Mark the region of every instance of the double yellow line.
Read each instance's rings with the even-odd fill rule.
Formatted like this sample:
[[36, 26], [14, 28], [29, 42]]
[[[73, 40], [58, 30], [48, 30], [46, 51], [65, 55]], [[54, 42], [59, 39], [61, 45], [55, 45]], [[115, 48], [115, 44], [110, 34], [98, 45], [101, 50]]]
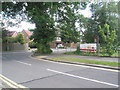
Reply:
[[29, 88], [16, 83], [4, 76], [0, 74], [0, 80], [2, 81], [10, 87], [8, 88], [15, 88], [28, 89], [29, 90]]

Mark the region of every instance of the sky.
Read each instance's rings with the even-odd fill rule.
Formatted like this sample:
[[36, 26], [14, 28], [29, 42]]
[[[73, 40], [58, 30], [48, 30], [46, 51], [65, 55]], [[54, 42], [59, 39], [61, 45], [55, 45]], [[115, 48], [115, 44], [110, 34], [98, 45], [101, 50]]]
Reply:
[[35, 24], [32, 24], [28, 22], [24, 21], [22, 21], [19, 26], [18, 28], [17, 26], [11, 27], [6, 28], [11, 31], [15, 31], [20, 32], [23, 30], [27, 30], [34, 29], [35, 28]]
[[80, 10], [80, 13], [84, 15], [86, 17], [91, 17], [92, 14], [89, 7], [90, 4], [88, 4], [85, 10]]
[[[23, 29], [26, 30], [34, 29], [35, 28], [35, 24], [32, 24], [28, 22], [24, 21], [22, 21], [19, 26], [20, 27], [13, 26], [15, 27], [8, 27], [7, 29], [11, 31], [14, 31], [21, 32]], [[83, 10], [78, 11], [86, 17], [91, 17], [92, 14], [90, 10], [89, 5], [86, 6], [88, 7], [84, 10]], [[80, 24], [76, 24], [76, 27], [80, 27], [78, 25]]]

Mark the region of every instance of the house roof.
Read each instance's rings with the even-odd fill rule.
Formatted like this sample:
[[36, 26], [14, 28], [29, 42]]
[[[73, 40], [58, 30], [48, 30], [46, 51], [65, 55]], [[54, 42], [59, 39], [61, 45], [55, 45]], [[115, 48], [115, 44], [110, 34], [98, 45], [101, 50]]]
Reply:
[[33, 33], [28, 30], [22, 30], [30, 37], [32, 34]]
[[7, 36], [13, 37], [12, 36], [13, 34], [18, 32], [14, 31], [8, 31], [7, 29]]

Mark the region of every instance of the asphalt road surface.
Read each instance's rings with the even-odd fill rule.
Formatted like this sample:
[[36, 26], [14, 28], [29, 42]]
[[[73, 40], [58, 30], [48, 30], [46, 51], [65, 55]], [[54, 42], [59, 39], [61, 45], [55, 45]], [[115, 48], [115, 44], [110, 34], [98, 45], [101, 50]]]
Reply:
[[13, 81], [26, 87], [33, 88], [117, 88], [118, 86], [118, 73], [119, 72], [110, 70], [95, 68], [83, 66], [80, 66], [64, 64], [51, 62], [40, 60], [30, 58], [29, 55], [32, 53], [28, 52], [27, 53], [23, 52], [5, 52], [3, 53], [2, 62], [2, 74], [6, 77]]

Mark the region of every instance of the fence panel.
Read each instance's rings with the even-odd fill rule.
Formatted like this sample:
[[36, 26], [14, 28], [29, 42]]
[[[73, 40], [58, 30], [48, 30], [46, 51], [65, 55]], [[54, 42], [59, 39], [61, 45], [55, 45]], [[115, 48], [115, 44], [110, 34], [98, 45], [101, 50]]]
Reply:
[[28, 44], [27, 43], [23, 44], [15, 43], [3, 43], [2, 46], [2, 51], [27, 51], [28, 49]]

